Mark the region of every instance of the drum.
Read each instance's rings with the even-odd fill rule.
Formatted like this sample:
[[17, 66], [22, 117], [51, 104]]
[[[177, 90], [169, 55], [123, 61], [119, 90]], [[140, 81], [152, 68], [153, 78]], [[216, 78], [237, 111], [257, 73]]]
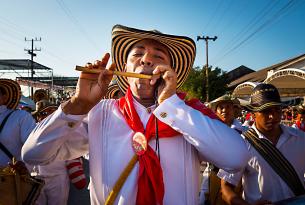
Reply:
[[8, 167], [0, 168], [0, 205], [33, 205], [38, 197], [42, 188], [44, 184], [44, 180], [34, 178], [27, 174], [21, 175], [7, 166]]
[[275, 205], [304, 205], [305, 203], [305, 195], [301, 195], [301, 196], [291, 198], [283, 200], [273, 203]]

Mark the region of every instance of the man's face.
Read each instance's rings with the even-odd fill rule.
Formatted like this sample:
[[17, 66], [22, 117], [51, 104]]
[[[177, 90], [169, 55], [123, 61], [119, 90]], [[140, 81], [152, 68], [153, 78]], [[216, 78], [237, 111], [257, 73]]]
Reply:
[[281, 120], [281, 115], [282, 113], [281, 106], [275, 106], [268, 108], [259, 112], [255, 112], [254, 115], [255, 119], [255, 123], [258, 130], [264, 132], [269, 132], [279, 128], [279, 127]]
[[[149, 39], [145, 39], [136, 43], [131, 49], [128, 56], [125, 68], [126, 72], [133, 72], [143, 74], [152, 74], [153, 70], [159, 65], [166, 65], [171, 66], [171, 60], [170, 55], [167, 48], [162, 44], [154, 40]], [[139, 99], [153, 99], [154, 95], [154, 86], [150, 85], [150, 79], [128, 78], [129, 85], [132, 92], [135, 97]]]
[[234, 109], [233, 102], [225, 101], [224, 102], [220, 102], [217, 106], [216, 111], [217, 116], [226, 124], [230, 126], [231, 126], [232, 123], [234, 119]]

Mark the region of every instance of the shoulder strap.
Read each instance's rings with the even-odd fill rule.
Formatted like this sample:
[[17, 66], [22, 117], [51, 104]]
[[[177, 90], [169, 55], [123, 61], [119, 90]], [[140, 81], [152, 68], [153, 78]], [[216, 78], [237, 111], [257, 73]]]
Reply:
[[[14, 157], [8, 149], [0, 142], [0, 148], [10, 159], [14, 159], [12, 158]], [[0, 126], [0, 134], [9, 117], [14, 111], [12, 111], [8, 114], [7, 115], [2, 122]]]
[[253, 146], [274, 170], [290, 188], [294, 193], [297, 196], [304, 194], [305, 194], [305, 190], [303, 184], [299, 178], [297, 173], [293, 167], [290, 163], [280, 151], [269, 141], [265, 139], [261, 138], [259, 138], [256, 132], [253, 128], [252, 128], [247, 131], [243, 133], [243, 134], [251, 145]]

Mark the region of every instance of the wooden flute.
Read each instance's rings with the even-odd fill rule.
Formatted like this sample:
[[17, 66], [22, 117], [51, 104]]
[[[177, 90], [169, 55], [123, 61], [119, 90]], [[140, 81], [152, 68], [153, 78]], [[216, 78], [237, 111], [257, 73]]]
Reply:
[[[143, 74], [128, 72], [114, 71], [110, 71], [113, 72], [113, 75], [129, 77], [139, 78], [146, 79], [152, 79], [153, 76], [161, 77], [159, 76], [161, 75], [151, 75]], [[80, 71], [87, 73], [99, 74], [101, 70], [97, 69], [89, 69], [85, 67], [80, 66], [76, 66], [75, 70]]]

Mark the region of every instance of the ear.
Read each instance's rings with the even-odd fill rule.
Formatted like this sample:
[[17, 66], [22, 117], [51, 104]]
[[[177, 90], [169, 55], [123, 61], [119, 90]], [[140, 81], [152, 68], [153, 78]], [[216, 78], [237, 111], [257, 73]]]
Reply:
[[251, 113], [254, 120], [256, 117], [255, 112]]

